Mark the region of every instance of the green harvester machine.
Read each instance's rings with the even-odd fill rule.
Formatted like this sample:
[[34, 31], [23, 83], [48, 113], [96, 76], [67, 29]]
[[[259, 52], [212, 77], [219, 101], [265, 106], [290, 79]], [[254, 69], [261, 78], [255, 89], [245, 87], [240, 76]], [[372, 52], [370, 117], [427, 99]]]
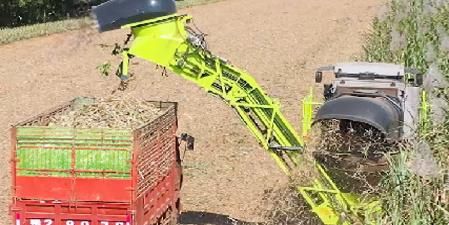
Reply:
[[[267, 95], [261, 87], [251, 75], [210, 52], [203, 34], [192, 24], [192, 16], [176, 14], [175, 2], [171, 0], [111, 0], [96, 7], [92, 11], [100, 32], [123, 28], [131, 28], [131, 33], [125, 43], [132, 42], [122, 52], [123, 59], [117, 74], [125, 87], [129, 77], [129, 62], [131, 58], [136, 57], [152, 62], [194, 83], [208, 92], [219, 97], [236, 111], [246, 126], [283, 172], [288, 175], [304, 162], [303, 153], [305, 146], [301, 137], [281, 112], [279, 103]], [[421, 113], [416, 110], [421, 107], [420, 74], [397, 65], [361, 63], [347, 63], [320, 68], [316, 74], [316, 81], [320, 83], [323, 75], [326, 71], [336, 76], [332, 84], [325, 84], [325, 102], [319, 108], [317, 116], [313, 115], [314, 102], [311, 95], [304, 99], [303, 132], [307, 132], [315, 121], [333, 119], [366, 123], [382, 131], [386, 136], [398, 139], [405, 137], [404, 124], [414, 124], [413, 120]], [[344, 193], [335, 183], [324, 166], [316, 162], [315, 167], [318, 178], [309, 184], [297, 187], [298, 192], [309, 205], [312, 212], [316, 214], [324, 224], [331, 225], [343, 224], [347, 225], [359, 223], [366, 224], [372, 223], [381, 209], [379, 202], [375, 199], [362, 197], [352, 193]], [[362, 110], [354, 110], [363, 108], [368, 109], [368, 113]], [[408, 116], [406, 110], [413, 110]]]

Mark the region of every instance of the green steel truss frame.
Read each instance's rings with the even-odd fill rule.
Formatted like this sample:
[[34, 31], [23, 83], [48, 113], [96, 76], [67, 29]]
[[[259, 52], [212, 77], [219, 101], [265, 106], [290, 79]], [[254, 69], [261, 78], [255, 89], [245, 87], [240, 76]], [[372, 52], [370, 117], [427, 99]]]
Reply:
[[[275, 161], [282, 171], [289, 176], [292, 169], [304, 162], [302, 154], [304, 144], [300, 137], [281, 113], [279, 103], [267, 96], [261, 87], [250, 74], [235, 67], [226, 61], [212, 54], [206, 49], [201, 35], [188, 26], [192, 17], [185, 15], [172, 15], [127, 25], [123, 28], [131, 28], [134, 39], [129, 49], [125, 49], [119, 75], [123, 80], [127, 80], [129, 60], [132, 57], [138, 57], [152, 62], [168, 69], [203, 88], [208, 92], [220, 97], [236, 111], [242, 120], [263, 147]], [[370, 215], [379, 210], [377, 201], [364, 201], [350, 194], [342, 193], [320, 164], [316, 164], [316, 174], [319, 174], [319, 178], [312, 181], [310, 186], [298, 186], [298, 191], [324, 224], [343, 224], [347, 225], [365, 221]], [[309, 115], [313, 112], [308, 110]], [[306, 117], [311, 120], [312, 116]], [[310, 124], [309, 120], [304, 122]]]

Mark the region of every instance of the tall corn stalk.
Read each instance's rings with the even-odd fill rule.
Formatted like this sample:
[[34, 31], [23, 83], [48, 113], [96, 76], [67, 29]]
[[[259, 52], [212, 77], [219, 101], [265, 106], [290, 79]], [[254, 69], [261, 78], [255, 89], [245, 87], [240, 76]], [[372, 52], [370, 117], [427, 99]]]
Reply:
[[364, 47], [365, 53], [364, 58], [368, 61], [392, 62], [419, 69], [425, 72], [424, 87], [429, 96], [427, 100], [431, 106], [431, 116], [427, 122], [426, 129], [421, 129], [416, 140], [409, 144], [403, 146], [400, 155], [389, 157], [392, 165], [388, 174], [381, 184], [384, 191], [381, 197], [383, 204], [383, 213], [378, 224], [406, 225], [437, 224], [449, 224], [449, 196], [449, 183], [446, 179], [449, 162], [449, 117], [447, 112], [449, 95], [448, 83], [449, 79], [449, 0], [392, 0], [388, 6], [389, 10], [386, 14], [374, 20], [372, 32], [368, 34], [366, 43]]

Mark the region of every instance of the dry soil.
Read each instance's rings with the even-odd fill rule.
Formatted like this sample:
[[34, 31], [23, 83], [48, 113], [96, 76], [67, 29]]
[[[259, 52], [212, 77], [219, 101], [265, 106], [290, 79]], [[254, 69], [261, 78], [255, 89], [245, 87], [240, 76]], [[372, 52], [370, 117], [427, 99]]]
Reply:
[[[316, 67], [342, 61], [350, 61], [360, 54], [364, 31], [368, 31], [371, 21], [384, 1], [376, 0], [229, 0], [185, 9], [181, 12], [192, 14], [198, 27], [207, 34], [210, 50], [253, 74], [270, 95], [280, 100], [287, 118], [299, 129], [300, 100], [313, 85], [313, 72]], [[236, 114], [219, 99], [210, 96], [194, 85], [173, 74], [162, 76], [152, 63], [135, 60], [132, 69], [137, 78], [128, 91], [132, 95], [154, 100], [179, 101], [180, 132], [187, 132], [196, 137], [196, 151], [187, 153], [184, 158], [185, 180], [183, 191], [183, 208], [190, 215], [210, 215], [195, 212], [207, 212], [213, 215], [228, 215], [246, 221], [257, 221], [261, 219], [258, 209], [265, 191], [285, 183], [286, 179], [240, 121]], [[9, 167], [10, 152], [9, 127], [19, 121], [78, 96], [89, 96], [106, 97], [118, 84], [116, 77], [102, 77], [96, 67], [106, 61], [117, 62], [116, 58], [110, 54], [114, 43], [124, 41], [127, 30], [120, 30], [99, 34], [89, 28], [76, 31], [27, 40], [0, 46], [0, 151], [0, 183], [0, 224], [8, 224], [6, 219], [9, 201], [10, 182]]]

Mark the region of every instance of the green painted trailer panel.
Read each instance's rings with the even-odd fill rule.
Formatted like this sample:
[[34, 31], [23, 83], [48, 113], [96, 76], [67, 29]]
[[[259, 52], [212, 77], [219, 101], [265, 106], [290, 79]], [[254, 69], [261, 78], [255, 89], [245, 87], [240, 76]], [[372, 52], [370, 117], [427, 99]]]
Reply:
[[17, 155], [17, 175], [22, 176], [45, 176], [68, 177], [72, 176], [81, 177], [110, 178], [129, 178], [131, 175], [131, 165], [133, 145], [133, 135], [132, 130], [122, 129], [103, 129], [99, 128], [89, 129], [78, 129], [58, 127], [18, 127], [16, 147]]

